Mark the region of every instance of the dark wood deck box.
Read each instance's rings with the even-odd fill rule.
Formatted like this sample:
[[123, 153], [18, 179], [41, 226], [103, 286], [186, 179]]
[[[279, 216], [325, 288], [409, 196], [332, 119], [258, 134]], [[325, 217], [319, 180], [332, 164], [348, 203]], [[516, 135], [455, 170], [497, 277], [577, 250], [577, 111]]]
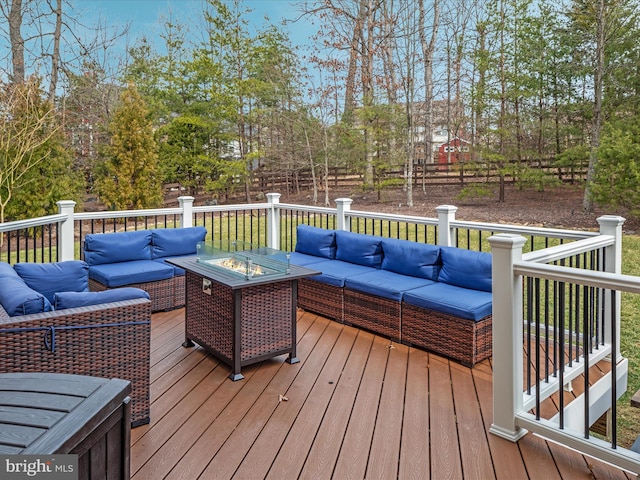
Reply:
[[0, 455], [36, 455], [69, 454], [78, 455], [78, 480], [130, 479], [130, 424], [131, 406], [130, 399], [131, 385], [129, 381], [75, 375], [44, 373], [7, 373], [0, 376]]

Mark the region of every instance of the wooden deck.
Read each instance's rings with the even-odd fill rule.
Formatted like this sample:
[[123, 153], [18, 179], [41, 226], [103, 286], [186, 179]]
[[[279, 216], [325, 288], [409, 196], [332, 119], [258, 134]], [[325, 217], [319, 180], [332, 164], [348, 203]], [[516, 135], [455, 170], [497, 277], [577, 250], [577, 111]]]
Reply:
[[132, 429], [131, 471], [133, 480], [178, 479], [331, 479], [529, 479], [632, 479], [631, 475], [529, 434], [515, 445], [488, 432], [492, 419], [492, 379], [489, 360], [471, 369], [426, 352], [390, 342], [386, 339], [304, 312], [298, 312], [298, 364], [287, 364], [284, 356], [242, 369], [246, 379], [234, 383], [227, 378], [230, 369], [198, 347], [184, 349], [183, 309], [153, 315], [151, 353], [151, 424]]

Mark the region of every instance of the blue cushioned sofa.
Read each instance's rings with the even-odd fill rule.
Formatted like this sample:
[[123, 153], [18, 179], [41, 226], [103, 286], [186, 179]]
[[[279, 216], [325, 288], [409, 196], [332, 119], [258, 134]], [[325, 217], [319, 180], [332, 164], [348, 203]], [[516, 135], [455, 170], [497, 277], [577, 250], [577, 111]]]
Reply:
[[152, 311], [162, 311], [182, 307], [185, 302], [184, 270], [166, 263], [167, 259], [184, 256], [196, 255], [197, 243], [204, 241], [207, 231], [203, 226], [183, 228], [169, 228], [86, 235], [83, 248], [84, 258], [89, 266], [89, 285], [92, 292], [126, 286], [141, 288], [149, 293], [152, 303]]
[[298, 303], [300, 307], [338, 321], [364, 328], [404, 343], [418, 346], [454, 359], [469, 366], [491, 356], [491, 317], [492, 305], [491, 282], [491, 254], [343, 231], [322, 229], [305, 225], [298, 225], [295, 251], [291, 255], [291, 262], [321, 271], [320, 275], [299, 281]]
[[151, 304], [148, 293], [136, 288], [123, 288], [99, 292], [89, 292], [88, 265], [83, 261], [67, 261], [54, 263], [18, 263], [13, 266], [0, 261], [0, 372], [43, 372], [76, 374], [129, 380], [132, 384], [132, 422], [134, 426], [149, 422], [150, 409], [149, 394], [149, 364]]

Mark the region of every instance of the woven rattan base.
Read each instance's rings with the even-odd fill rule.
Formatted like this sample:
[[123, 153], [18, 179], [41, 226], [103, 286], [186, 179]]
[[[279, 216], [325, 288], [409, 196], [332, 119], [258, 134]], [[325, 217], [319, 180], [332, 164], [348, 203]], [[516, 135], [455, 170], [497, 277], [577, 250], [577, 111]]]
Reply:
[[[148, 292], [152, 303], [151, 308], [153, 312], [170, 310], [176, 308], [174, 286], [174, 278], [167, 279], [151, 282], [125, 285], [128, 287], [134, 287], [142, 289]], [[91, 291], [99, 291], [106, 290], [110, 288], [93, 279], [89, 279], [89, 287]]]
[[492, 317], [488, 316], [476, 322], [445, 314], [420, 308], [403, 302], [402, 307], [402, 343], [409, 345], [414, 345], [456, 360], [466, 366], [471, 366], [491, 356], [492, 350]]
[[360, 327], [371, 331], [396, 341], [400, 341], [400, 318], [401, 320], [400, 302], [344, 288], [344, 323]]
[[130, 381], [132, 386], [132, 406], [131, 419], [133, 427], [149, 422], [150, 408], [149, 396], [150, 366], [150, 301], [143, 299], [61, 310], [0, 320], [0, 371], [8, 373], [21, 372], [36, 372], [84, 375], [107, 378], [117, 378]]
[[241, 379], [240, 367], [289, 352], [290, 362], [295, 356], [295, 340], [294, 329], [295, 313], [292, 281], [280, 281], [266, 284], [250, 285], [240, 289], [235, 289], [212, 280], [210, 294], [203, 292], [203, 277], [199, 274], [187, 271], [186, 276], [186, 289], [187, 295], [185, 329], [186, 345], [190, 339], [197, 343], [232, 367], [231, 379]]
[[305, 310], [316, 313], [325, 317], [342, 323], [344, 321], [343, 302], [343, 288], [330, 285], [310, 279], [303, 278], [298, 281], [298, 306]]

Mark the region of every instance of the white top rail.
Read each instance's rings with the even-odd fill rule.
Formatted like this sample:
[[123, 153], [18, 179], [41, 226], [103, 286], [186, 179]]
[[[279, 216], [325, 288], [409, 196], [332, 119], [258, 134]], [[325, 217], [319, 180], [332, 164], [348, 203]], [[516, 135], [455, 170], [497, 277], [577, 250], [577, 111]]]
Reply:
[[610, 235], [599, 235], [597, 236], [579, 240], [569, 243], [546, 248], [544, 249], [523, 254], [523, 260], [529, 262], [544, 263], [548, 263], [602, 248], [614, 245], [615, 241], [615, 237]]
[[280, 203], [276, 205], [281, 209], [286, 209], [297, 210], [311, 213], [332, 214], [334, 215], [337, 214], [337, 208], [325, 207], [309, 206], [293, 204]]
[[619, 291], [624, 291], [637, 294], [640, 294], [640, 277], [612, 273], [600, 271], [594, 271], [562, 266], [542, 264], [529, 262], [516, 262], [514, 265], [514, 274], [545, 279], [555, 281], [595, 287]]
[[477, 230], [489, 231], [497, 233], [507, 233], [516, 234], [524, 236], [539, 236], [552, 238], [575, 239], [576, 240], [599, 235], [597, 231], [572, 230], [564, 229], [557, 229], [542, 227], [532, 227], [516, 225], [500, 224], [482, 222], [464, 221], [455, 220], [451, 222], [451, 227], [463, 228]]
[[351, 210], [345, 213], [347, 216], [361, 218], [368, 218], [372, 219], [394, 221], [438, 226], [438, 218], [421, 217], [405, 215], [391, 214]]
[[69, 217], [65, 214], [55, 214], [46, 216], [23, 220], [12, 221], [10, 222], [0, 223], [0, 232], [6, 232], [35, 227], [40, 226], [48, 225], [64, 221]]

